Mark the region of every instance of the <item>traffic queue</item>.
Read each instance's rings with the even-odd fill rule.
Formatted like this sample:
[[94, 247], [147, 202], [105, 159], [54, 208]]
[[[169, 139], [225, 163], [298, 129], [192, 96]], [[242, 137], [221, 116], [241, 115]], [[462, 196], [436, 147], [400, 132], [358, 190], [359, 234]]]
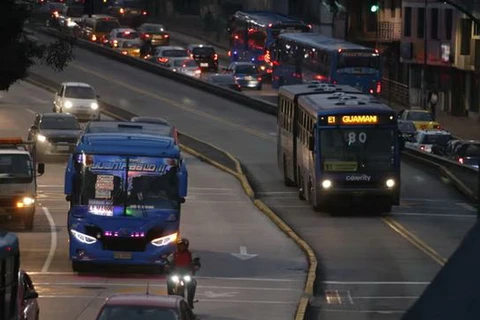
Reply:
[[[177, 319], [181, 316], [195, 320], [193, 312], [196, 283], [194, 276], [200, 265], [200, 260], [189, 251], [189, 240], [180, 236], [181, 206], [186, 200], [188, 184], [188, 173], [185, 160], [181, 154], [177, 129], [165, 119], [157, 118], [135, 117], [127, 121], [101, 120], [98, 96], [90, 84], [78, 82], [64, 82], [53, 96], [53, 112], [38, 113], [28, 131], [28, 142], [18, 138], [0, 138], [0, 179], [6, 180], [0, 186], [8, 186], [8, 181], [28, 192], [19, 198], [3, 192], [10, 200], [8, 208], [14, 217], [24, 217], [26, 228], [32, 231], [35, 211], [37, 190], [37, 178], [45, 172], [45, 162], [67, 161], [64, 192], [69, 203], [68, 218], [69, 256], [75, 273], [94, 272], [96, 266], [103, 264], [124, 266], [143, 265], [168, 274], [166, 279], [168, 291], [166, 296], [151, 295], [146, 287], [146, 294], [116, 295], [108, 298], [99, 311], [98, 319], [141, 319], [145, 311], [156, 318]], [[39, 319], [40, 312], [37, 300], [38, 294], [29, 276], [19, 265], [19, 244], [16, 234], [0, 231], [0, 267], [4, 261], [15, 261], [14, 270], [0, 268], [0, 279], [9, 278], [8, 282], [0, 282], [0, 307], [15, 319], [19, 313], [22, 319]], [[6, 291], [14, 294], [5, 296]], [[7, 310], [4, 302], [10, 306]]]

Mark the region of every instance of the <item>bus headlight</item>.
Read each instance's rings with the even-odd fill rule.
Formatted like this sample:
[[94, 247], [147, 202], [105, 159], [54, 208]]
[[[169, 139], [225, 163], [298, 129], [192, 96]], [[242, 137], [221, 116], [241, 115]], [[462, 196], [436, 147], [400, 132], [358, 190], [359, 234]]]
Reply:
[[44, 142], [48, 139], [43, 135], [39, 134], [37, 136], [37, 140], [40, 142]]
[[93, 237], [82, 233], [72, 229], [70, 230], [73, 236], [80, 242], [87, 244], [92, 244], [96, 242], [97, 240], [97, 239]]
[[166, 236], [155, 239], [151, 241], [152, 244], [159, 247], [162, 246], [164, 246], [170, 243], [175, 241], [177, 238], [177, 233], [175, 233]]
[[393, 188], [395, 185], [395, 181], [392, 179], [388, 179], [386, 182], [386, 186], [389, 188]]
[[98, 109], [98, 104], [95, 102], [94, 101], [91, 105], [91, 109], [96, 110]]
[[35, 203], [35, 199], [30, 197], [24, 197], [22, 200], [17, 202], [16, 204], [17, 208], [21, 208], [30, 206], [34, 204]]
[[68, 109], [73, 107], [73, 105], [71, 101], [66, 101], [65, 100], [64, 107]]
[[329, 180], [326, 180], [322, 181], [322, 186], [324, 189], [328, 189], [332, 186], [332, 182]]

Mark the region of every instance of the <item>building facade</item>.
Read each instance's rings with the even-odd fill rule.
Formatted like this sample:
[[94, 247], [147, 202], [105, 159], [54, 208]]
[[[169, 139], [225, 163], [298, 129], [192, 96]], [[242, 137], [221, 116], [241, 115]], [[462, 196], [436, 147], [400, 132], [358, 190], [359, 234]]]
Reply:
[[[408, 81], [410, 105], [417, 106], [425, 106], [425, 101], [428, 91], [435, 90], [439, 92], [438, 108], [454, 116], [467, 116], [478, 119], [479, 115], [480, 97], [480, 37], [472, 20], [463, 13], [452, 6], [439, 1], [405, 0], [402, 3], [402, 35], [400, 49], [400, 61], [408, 66]], [[470, 12], [474, 12], [474, 8], [469, 8]]]

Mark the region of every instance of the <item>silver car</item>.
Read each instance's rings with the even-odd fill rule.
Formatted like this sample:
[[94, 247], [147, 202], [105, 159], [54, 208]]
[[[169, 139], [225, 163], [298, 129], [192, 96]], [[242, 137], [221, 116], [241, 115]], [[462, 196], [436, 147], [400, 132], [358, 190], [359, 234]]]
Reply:
[[195, 60], [191, 59], [180, 58], [180, 59], [176, 58], [175, 59], [171, 59], [166, 63], [166, 67], [171, 70], [175, 72], [181, 73], [187, 75], [197, 78], [201, 78], [201, 68], [200, 68]]

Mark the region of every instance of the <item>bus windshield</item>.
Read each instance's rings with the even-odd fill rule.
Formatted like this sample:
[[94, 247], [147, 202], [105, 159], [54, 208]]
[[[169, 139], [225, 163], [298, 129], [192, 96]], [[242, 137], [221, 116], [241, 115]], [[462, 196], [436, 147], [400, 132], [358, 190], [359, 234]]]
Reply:
[[379, 70], [381, 62], [378, 54], [370, 52], [363, 51], [347, 51], [339, 54], [338, 59], [337, 69], [358, 68]]
[[101, 20], [97, 22], [95, 30], [96, 32], [100, 32], [107, 33], [116, 28], [120, 28], [120, 25], [118, 21], [116, 20]]
[[28, 183], [32, 182], [33, 178], [33, 166], [32, 162], [30, 158], [27, 154], [0, 154], [0, 184], [24, 183]]
[[279, 25], [272, 27], [271, 31], [272, 39], [277, 39], [280, 34], [285, 33], [303, 33], [310, 32], [310, 27], [302, 24], [298, 24], [300, 25]]
[[368, 128], [336, 128], [334, 129], [324, 129], [320, 130], [320, 151], [323, 170], [327, 171], [348, 172], [356, 172], [360, 173], [389, 171], [393, 169], [394, 165], [395, 147], [395, 138], [394, 130], [390, 129]]
[[77, 165], [77, 171], [83, 172], [83, 178], [80, 189], [81, 196], [80, 205], [88, 205], [90, 213], [99, 215], [112, 216], [131, 216], [138, 217], [146, 214], [147, 209], [178, 209], [180, 203], [178, 193], [177, 164], [175, 159], [165, 158], [139, 157], [125, 157], [109, 155], [85, 155], [85, 160], [78, 160], [85, 165]]

